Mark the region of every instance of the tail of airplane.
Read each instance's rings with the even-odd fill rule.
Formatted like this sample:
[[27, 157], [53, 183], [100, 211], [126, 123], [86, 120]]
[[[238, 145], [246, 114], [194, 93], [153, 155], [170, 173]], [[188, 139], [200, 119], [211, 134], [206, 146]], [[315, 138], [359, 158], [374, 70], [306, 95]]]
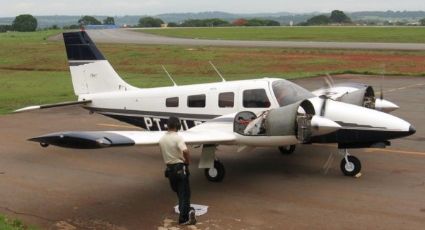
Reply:
[[116, 91], [125, 91], [135, 89], [135, 88], [124, 81], [120, 77], [98, 49], [85, 31], [81, 31], [77, 32], [71, 32], [63, 33], [63, 36], [67, 54], [72, 80], [74, 91], [77, 96], [85, 94], [89, 94]]

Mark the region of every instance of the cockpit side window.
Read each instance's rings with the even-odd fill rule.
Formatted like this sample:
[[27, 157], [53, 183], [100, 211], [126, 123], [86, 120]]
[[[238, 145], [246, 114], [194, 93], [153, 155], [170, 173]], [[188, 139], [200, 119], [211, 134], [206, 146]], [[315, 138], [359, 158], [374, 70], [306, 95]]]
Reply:
[[243, 93], [243, 106], [246, 108], [266, 108], [270, 107], [271, 104], [265, 90], [263, 89], [252, 89], [248, 90], [244, 90]]

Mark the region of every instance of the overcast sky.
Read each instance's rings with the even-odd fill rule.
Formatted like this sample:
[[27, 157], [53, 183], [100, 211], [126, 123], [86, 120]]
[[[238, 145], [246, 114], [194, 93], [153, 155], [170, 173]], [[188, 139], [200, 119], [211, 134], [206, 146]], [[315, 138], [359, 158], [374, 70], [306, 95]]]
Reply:
[[183, 12], [220, 11], [235, 13], [291, 12], [296, 12], [296, 13], [317, 11], [322, 12], [328, 12], [334, 9], [338, 9], [346, 11], [395, 10], [425, 10], [425, 0], [319, 0], [15, 0], [0, 0], [0, 17], [11, 16], [15, 16], [19, 14], [28, 13], [35, 15], [112, 15], [116, 16], [127, 15], [142, 15], [147, 14], [152, 15], [164, 13]]

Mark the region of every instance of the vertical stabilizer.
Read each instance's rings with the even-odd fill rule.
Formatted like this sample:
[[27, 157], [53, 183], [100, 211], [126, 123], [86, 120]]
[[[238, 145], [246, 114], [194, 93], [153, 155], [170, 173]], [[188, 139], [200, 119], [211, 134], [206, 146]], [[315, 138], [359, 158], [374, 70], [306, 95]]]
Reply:
[[125, 91], [135, 89], [135, 88], [123, 81], [110, 64], [98, 49], [85, 31], [81, 31], [77, 32], [71, 32], [63, 33], [63, 36], [67, 54], [75, 95], [99, 93], [117, 91]]

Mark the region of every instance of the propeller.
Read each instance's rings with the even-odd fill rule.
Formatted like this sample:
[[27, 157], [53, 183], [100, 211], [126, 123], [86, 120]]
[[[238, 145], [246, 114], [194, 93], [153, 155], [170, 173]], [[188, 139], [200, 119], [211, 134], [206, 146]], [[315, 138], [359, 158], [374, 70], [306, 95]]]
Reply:
[[324, 78], [324, 89], [325, 87], [324, 94], [320, 96], [319, 97], [323, 100], [320, 112], [320, 116], [324, 116], [325, 115], [327, 100], [330, 99], [329, 95], [331, 94], [330, 89], [334, 86], [334, 82], [333, 79], [330, 74], [327, 73], [325, 77]]
[[383, 83], [385, 79], [386, 67], [385, 63], [384, 65], [383, 63], [383, 71], [380, 87], [380, 99], [382, 100], [384, 99], [383, 88]]

